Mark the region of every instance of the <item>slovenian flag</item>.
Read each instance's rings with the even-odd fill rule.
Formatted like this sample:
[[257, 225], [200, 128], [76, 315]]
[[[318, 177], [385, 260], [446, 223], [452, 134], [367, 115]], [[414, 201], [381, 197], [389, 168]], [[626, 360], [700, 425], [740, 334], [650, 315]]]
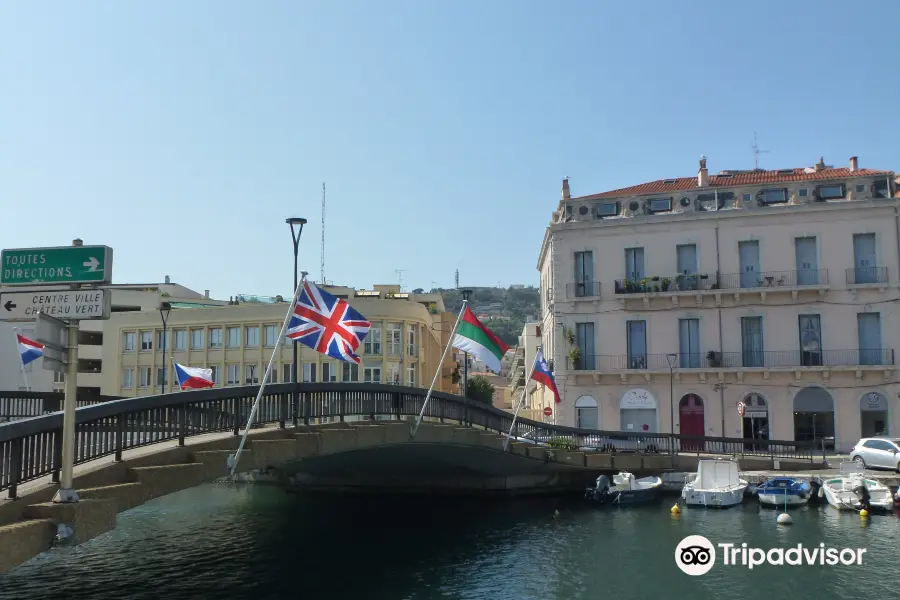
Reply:
[[552, 372], [541, 351], [537, 351], [535, 358], [535, 364], [532, 372], [531, 379], [548, 387], [554, 393], [555, 401], [558, 405], [561, 400]]
[[182, 390], [211, 388], [215, 386], [211, 368], [189, 367], [184, 366], [175, 362], [175, 373], [177, 378], [178, 384]]
[[29, 339], [17, 333], [17, 341], [18, 349], [21, 359], [22, 365], [24, 366], [43, 356], [44, 352], [44, 345]]

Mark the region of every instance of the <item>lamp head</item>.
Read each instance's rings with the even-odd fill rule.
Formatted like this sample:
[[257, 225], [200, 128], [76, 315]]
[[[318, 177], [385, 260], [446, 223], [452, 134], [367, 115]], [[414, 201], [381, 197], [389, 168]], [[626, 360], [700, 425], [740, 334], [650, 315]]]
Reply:
[[295, 217], [290, 218], [286, 218], [285, 222], [290, 225], [304, 225], [307, 223], [307, 219], [303, 218]]
[[671, 353], [666, 355], [666, 359], [669, 367], [672, 368], [676, 367], [678, 355], [674, 353]]

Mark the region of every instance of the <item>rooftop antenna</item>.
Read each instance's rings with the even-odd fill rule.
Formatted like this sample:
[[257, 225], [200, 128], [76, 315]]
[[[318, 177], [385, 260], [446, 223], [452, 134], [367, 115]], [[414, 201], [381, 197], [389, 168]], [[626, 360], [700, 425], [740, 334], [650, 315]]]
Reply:
[[321, 238], [320, 261], [320, 276], [322, 285], [326, 285], [325, 276], [325, 209], [326, 205], [325, 188], [325, 182], [323, 182], [322, 187], [321, 225]]
[[457, 268], [455, 271], [455, 288], [458, 289], [459, 287], [459, 271]]
[[400, 288], [401, 293], [402, 291], [402, 273], [405, 272], [405, 269], [396, 269], [395, 272], [398, 276], [398, 284]]
[[755, 170], [759, 170], [759, 154], [764, 153], [768, 153], [768, 150], [760, 150], [757, 143], [757, 135], [755, 131], [754, 134], [753, 143], [751, 147], [754, 155], [754, 166]]

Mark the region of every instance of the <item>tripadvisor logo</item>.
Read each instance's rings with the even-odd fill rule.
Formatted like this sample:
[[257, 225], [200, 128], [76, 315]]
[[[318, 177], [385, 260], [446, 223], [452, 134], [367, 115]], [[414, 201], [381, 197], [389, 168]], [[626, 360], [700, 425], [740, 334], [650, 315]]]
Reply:
[[720, 543], [715, 545], [704, 536], [692, 535], [684, 538], [675, 548], [675, 563], [685, 573], [692, 576], [704, 575], [710, 571], [717, 562], [717, 553], [723, 566], [738, 566], [750, 569], [763, 565], [784, 566], [817, 565], [825, 566], [848, 565], [861, 565], [866, 549], [839, 548], [827, 547], [823, 542], [817, 546], [805, 547], [801, 544], [787, 548], [774, 548], [766, 549], [750, 547], [746, 544]]

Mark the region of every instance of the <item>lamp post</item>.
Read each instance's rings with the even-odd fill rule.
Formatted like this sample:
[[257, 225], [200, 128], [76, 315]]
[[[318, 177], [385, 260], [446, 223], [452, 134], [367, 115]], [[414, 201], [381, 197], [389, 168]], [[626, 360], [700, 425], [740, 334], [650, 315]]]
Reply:
[[[293, 289], [295, 293], [299, 282], [298, 261], [299, 240], [302, 233], [303, 227], [307, 222], [305, 218], [292, 217], [285, 220], [290, 227], [293, 245], [294, 273], [293, 284]], [[298, 347], [296, 343], [292, 343], [292, 358], [293, 362], [291, 372], [292, 383], [297, 383], [298, 379]], [[292, 392], [293, 414], [293, 424], [296, 428], [298, 422], [299, 395], [296, 384]], [[304, 424], [309, 425], [309, 416], [305, 412], [304, 417]]]
[[[161, 302], [159, 306], [159, 312], [161, 317], [163, 328], [162, 333], [161, 344], [163, 353], [162, 376], [162, 392], [166, 394], [167, 376], [167, 352], [168, 348], [167, 339], [167, 323], [169, 315], [171, 311], [171, 304], [168, 302]], [[170, 382], [169, 384], [169, 393], [172, 390]]]
[[675, 425], [674, 420], [674, 369], [677, 363], [678, 358], [678, 354], [671, 353], [666, 355], [666, 359], [670, 370], [670, 426], [671, 432], [670, 439], [672, 443], [670, 445], [670, 453], [674, 453], [674, 436], [675, 432], [674, 429]]
[[721, 424], [721, 433], [724, 443], [725, 433], [725, 411], [724, 394], [724, 390], [727, 384], [724, 382], [717, 382], [714, 386], [714, 390], [719, 391], [720, 395]]

